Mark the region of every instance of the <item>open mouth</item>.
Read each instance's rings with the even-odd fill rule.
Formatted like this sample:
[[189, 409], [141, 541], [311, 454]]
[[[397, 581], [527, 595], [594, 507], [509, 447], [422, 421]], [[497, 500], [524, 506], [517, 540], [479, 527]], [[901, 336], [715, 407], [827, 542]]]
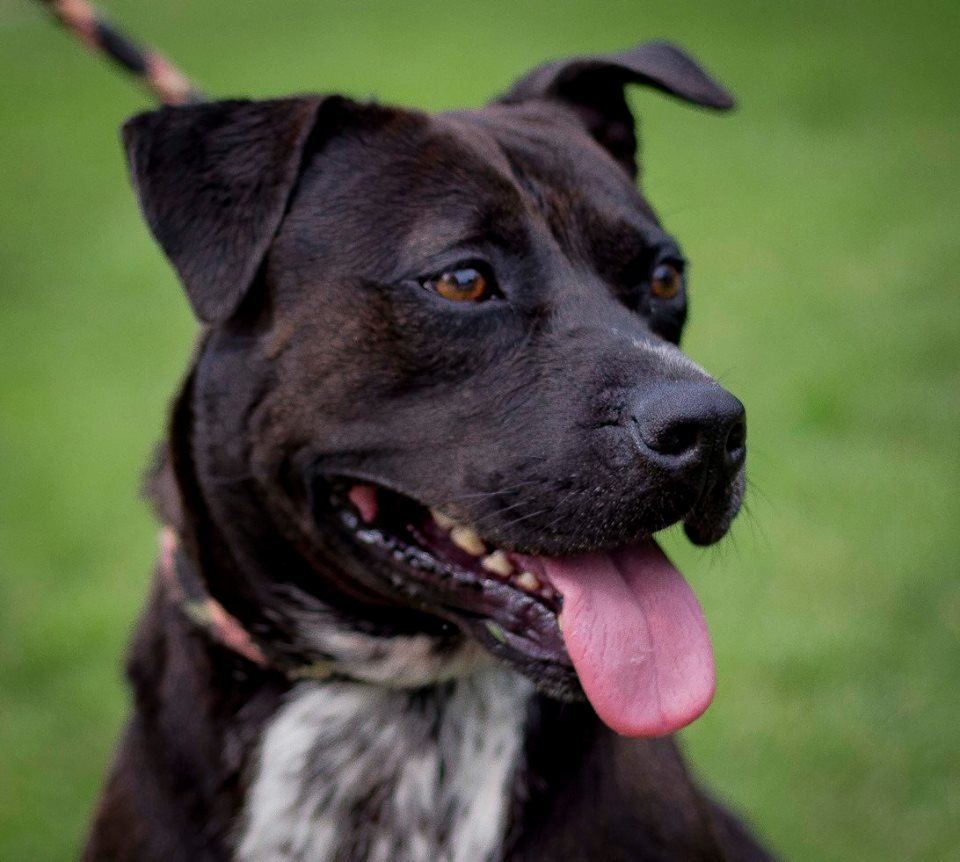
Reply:
[[617, 732], [631, 736], [658, 736], [683, 727], [701, 714], [712, 698], [715, 680], [712, 650], [701, 610], [688, 584], [650, 537], [611, 552], [584, 553], [563, 557], [521, 555], [492, 546], [479, 532], [392, 490], [345, 480], [328, 480], [329, 495], [324, 519], [331, 516], [357, 547], [357, 575], [379, 592], [455, 623], [496, 655], [530, 677], [549, 695], [571, 698], [585, 694], [602, 720]]
[[410, 499], [369, 485], [353, 485], [346, 494], [366, 531], [364, 540], [391, 543], [403, 553], [416, 546], [428, 555], [433, 568], [449, 575], [456, 573], [480, 581], [492, 581], [536, 599], [558, 613], [562, 603], [557, 592], [532, 570], [536, 565], [533, 560], [495, 548], [486, 542], [472, 528], [461, 525], [438, 511], [421, 506]]

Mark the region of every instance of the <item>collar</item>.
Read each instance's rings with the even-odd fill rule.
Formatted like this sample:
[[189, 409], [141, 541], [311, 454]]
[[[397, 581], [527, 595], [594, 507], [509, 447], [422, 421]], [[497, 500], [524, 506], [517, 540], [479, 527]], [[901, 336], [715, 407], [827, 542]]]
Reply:
[[190, 621], [213, 641], [263, 669], [277, 671], [294, 680], [328, 678], [334, 673], [333, 667], [327, 662], [312, 662], [296, 665], [277, 659], [271, 659], [246, 628], [209, 593], [204, 582], [197, 572], [195, 564], [184, 551], [179, 536], [172, 526], [164, 526], [160, 533], [160, 551], [159, 570], [161, 579], [174, 601]]

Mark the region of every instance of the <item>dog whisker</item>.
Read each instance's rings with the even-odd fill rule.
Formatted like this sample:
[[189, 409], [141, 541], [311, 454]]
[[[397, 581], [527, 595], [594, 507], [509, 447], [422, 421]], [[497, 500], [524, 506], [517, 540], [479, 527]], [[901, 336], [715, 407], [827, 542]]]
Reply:
[[[756, 516], [753, 510], [750, 500], [745, 497], [741, 505], [741, 512], [740, 517], [734, 525], [735, 531], [738, 523], [744, 523], [748, 525], [755, 544], [760, 543], [768, 549], [772, 547], [771, 541], [763, 526], [762, 522]], [[748, 483], [748, 490], [754, 490], [752, 486]], [[764, 500], [768, 499], [760, 495]]]
[[522, 499], [508, 506], [484, 514], [473, 520], [474, 526], [481, 529], [487, 523], [500, 517], [509, 512], [526, 505], [530, 502], [529, 499]]
[[499, 526], [499, 529], [506, 530], [531, 518], [547, 513], [549, 509], [538, 509], [523, 515], [517, 518], [512, 519]]
[[536, 479], [512, 484], [504, 487], [482, 492], [473, 492], [465, 494], [452, 496], [446, 499], [446, 503], [455, 503], [464, 501], [470, 499], [483, 499], [498, 496], [510, 495], [523, 488], [546, 484], [552, 480], [544, 478]]

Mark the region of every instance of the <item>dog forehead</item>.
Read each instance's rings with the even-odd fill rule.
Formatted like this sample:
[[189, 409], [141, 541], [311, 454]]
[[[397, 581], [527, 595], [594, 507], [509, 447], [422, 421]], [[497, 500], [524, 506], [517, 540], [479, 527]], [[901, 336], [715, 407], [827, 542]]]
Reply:
[[628, 233], [647, 236], [658, 229], [657, 219], [622, 166], [592, 139], [573, 114], [558, 105], [536, 103], [519, 105], [491, 105], [484, 108], [436, 114], [397, 108], [379, 111], [380, 122], [334, 137], [307, 165], [281, 233], [306, 232], [322, 247], [326, 236], [342, 252], [345, 233], [350, 233], [350, 247], [359, 251], [369, 240], [368, 260], [373, 260], [401, 238], [438, 247], [491, 228], [522, 233], [534, 222], [544, 223], [562, 246], [583, 245], [573, 237], [586, 230], [621, 235]]
[[508, 174], [511, 184], [523, 200], [527, 211], [544, 224], [562, 249], [570, 254], [599, 243], [609, 245], [610, 238], [620, 238], [625, 246], [662, 244], [667, 238], [654, 211], [641, 192], [634, 178], [591, 136], [575, 113], [559, 103], [539, 101], [516, 104], [492, 104], [478, 110], [453, 112], [437, 118], [471, 149], [488, 154], [489, 163], [497, 165], [501, 175]]
[[558, 103], [546, 101], [533, 101], [516, 104], [494, 103], [475, 110], [450, 112], [436, 116], [436, 120], [456, 133], [459, 139], [481, 152], [528, 192], [533, 181], [543, 191], [551, 189], [569, 194], [578, 190], [582, 196], [598, 202], [605, 199], [618, 200], [631, 205], [642, 199], [634, 182], [615, 159], [591, 136], [573, 111]]
[[[516, 204], [516, 193], [507, 160], [489, 136], [470, 135], [463, 127], [447, 122], [445, 117], [407, 109], [376, 107], [375, 120], [357, 128], [345, 127], [323, 142], [322, 146], [307, 158], [289, 210], [288, 221], [296, 222], [298, 217], [329, 217], [354, 229], [370, 224], [387, 225], [391, 234], [401, 236], [412, 217], [429, 211], [454, 212], [458, 207], [475, 210], [499, 203]], [[351, 212], [359, 215], [360, 222], [350, 221]]]

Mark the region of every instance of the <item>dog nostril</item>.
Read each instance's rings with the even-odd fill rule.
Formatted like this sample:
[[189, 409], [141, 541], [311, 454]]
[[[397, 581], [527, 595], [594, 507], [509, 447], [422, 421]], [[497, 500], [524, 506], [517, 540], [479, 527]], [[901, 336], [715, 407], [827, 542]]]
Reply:
[[701, 431], [700, 426], [694, 422], [686, 421], [672, 424], [662, 430], [651, 439], [646, 441], [648, 446], [653, 450], [665, 455], [679, 456], [697, 447]]
[[734, 456], [738, 455], [745, 445], [746, 435], [746, 424], [742, 420], [734, 423], [728, 432], [725, 446], [727, 455]]

